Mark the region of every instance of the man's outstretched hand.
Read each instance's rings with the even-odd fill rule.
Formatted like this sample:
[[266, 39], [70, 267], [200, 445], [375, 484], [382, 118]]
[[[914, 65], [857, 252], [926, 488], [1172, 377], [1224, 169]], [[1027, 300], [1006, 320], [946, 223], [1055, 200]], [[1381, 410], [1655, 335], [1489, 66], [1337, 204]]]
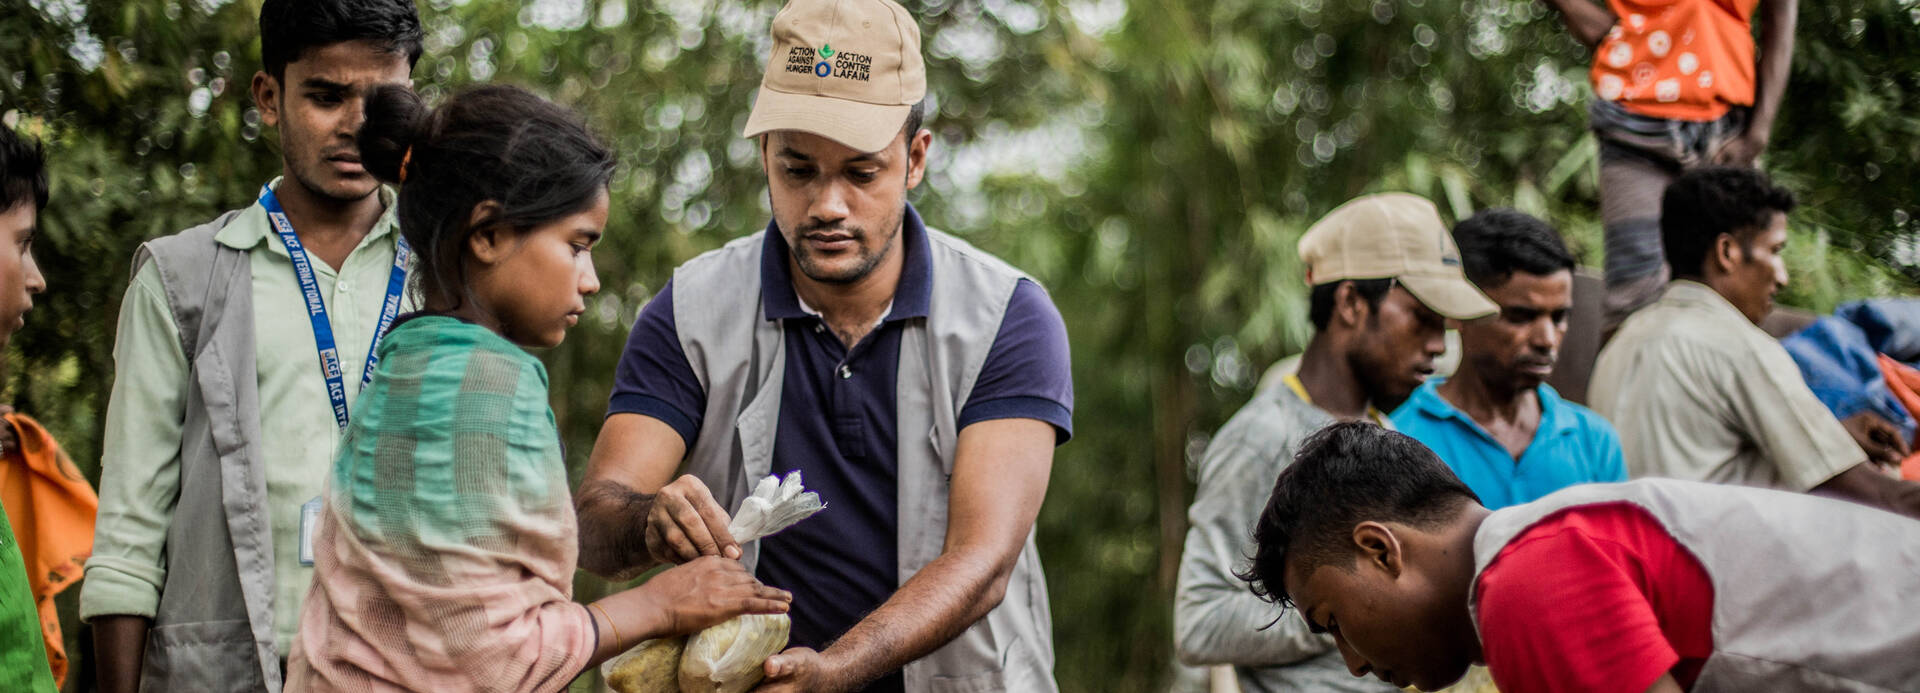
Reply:
[[766, 677], [751, 693], [835, 693], [849, 688], [838, 680], [823, 654], [809, 648], [793, 647], [769, 658], [764, 665]]

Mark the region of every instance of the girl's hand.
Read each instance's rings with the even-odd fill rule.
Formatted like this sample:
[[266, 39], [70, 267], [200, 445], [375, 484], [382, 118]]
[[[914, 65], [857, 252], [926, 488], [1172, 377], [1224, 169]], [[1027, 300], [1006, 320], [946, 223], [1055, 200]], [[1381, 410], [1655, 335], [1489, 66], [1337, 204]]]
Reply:
[[792, 598], [791, 593], [761, 584], [738, 561], [712, 556], [705, 556], [662, 572], [641, 585], [616, 597], [633, 596], [636, 603], [629, 608], [642, 609], [657, 616], [660, 632], [652, 636], [690, 634], [743, 614], [775, 614], [787, 612]]

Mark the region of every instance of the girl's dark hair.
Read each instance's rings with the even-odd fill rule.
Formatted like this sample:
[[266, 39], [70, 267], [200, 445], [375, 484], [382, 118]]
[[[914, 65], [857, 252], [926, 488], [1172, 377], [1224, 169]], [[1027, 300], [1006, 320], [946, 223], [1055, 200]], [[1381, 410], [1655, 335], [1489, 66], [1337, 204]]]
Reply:
[[[395, 85], [378, 86], [365, 101], [366, 119], [357, 138], [364, 168], [381, 181], [400, 184], [398, 219], [402, 234], [416, 252], [415, 284], [424, 305], [449, 310], [458, 307], [466, 296], [463, 258], [469, 237], [483, 228], [519, 232], [586, 210], [608, 185], [614, 166], [614, 157], [575, 113], [518, 87], [493, 85], [476, 87], [453, 96], [432, 110], [412, 90]], [[474, 208], [487, 200], [499, 203], [499, 213], [469, 224]]]

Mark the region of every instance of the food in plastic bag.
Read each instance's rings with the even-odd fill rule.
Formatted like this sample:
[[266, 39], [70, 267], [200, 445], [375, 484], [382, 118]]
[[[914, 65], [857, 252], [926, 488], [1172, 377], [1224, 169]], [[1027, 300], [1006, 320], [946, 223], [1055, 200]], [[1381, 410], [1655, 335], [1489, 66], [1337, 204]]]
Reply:
[[784, 614], [770, 615], [744, 615], [702, 631], [690, 639], [680, 666], [678, 682], [682, 693], [742, 693], [757, 684], [764, 676], [764, 661], [785, 648], [788, 641], [790, 619]]
[[[709, 628], [689, 638], [652, 639], [602, 665], [609, 686], [618, 693], [740, 693], [753, 687], [764, 677], [764, 661], [786, 647], [791, 620], [784, 614], [743, 615]], [[727, 530], [741, 545], [772, 535], [825, 508], [816, 493], [806, 491], [797, 470], [783, 479], [775, 475], [763, 479], [735, 512]]]
[[[786, 647], [790, 625], [788, 615], [744, 615], [707, 629], [692, 638], [681, 661], [680, 682], [683, 693], [739, 693], [752, 687], [764, 676], [764, 661]], [[778, 532], [822, 510], [824, 506], [817, 494], [804, 489], [800, 472], [794, 471], [784, 479], [772, 475], [763, 479], [735, 512], [728, 528], [734, 540], [744, 544]]]
[[603, 664], [602, 673], [608, 686], [616, 693], [677, 693], [680, 689], [678, 680], [680, 665], [688, 638], [684, 637], [651, 639]]

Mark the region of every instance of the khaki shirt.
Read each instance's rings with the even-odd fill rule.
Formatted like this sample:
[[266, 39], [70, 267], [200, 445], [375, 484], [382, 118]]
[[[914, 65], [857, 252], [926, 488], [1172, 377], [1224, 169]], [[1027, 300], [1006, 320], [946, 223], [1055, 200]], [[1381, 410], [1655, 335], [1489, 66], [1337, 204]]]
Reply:
[[1803, 493], [1867, 459], [1864, 453], [1826, 407], [1813, 395], [1787, 351], [1711, 288], [1693, 281], [1675, 280], [1659, 300], [1631, 316], [1599, 356], [1590, 383], [1590, 406], [1616, 425], [1629, 473], [1636, 478], [1652, 476], [1769, 487]]
[[[155, 263], [146, 263], [134, 277], [123, 300], [115, 346], [116, 376], [110, 395], [103, 444], [100, 502], [93, 556], [87, 564], [80, 603], [81, 618], [120, 614], [154, 617], [167, 570], [163, 550], [180, 489], [179, 456], [190, 372]], [[332, 411], [305, 302], [290, 257], [260, 205], [254, 203], [217, 233], [217, 242], [250, 252], [263, 460], [273, 544], [275, 631], [279, 653], [287, 653], [314, 570], [299, 561], [301, 505], [319, 496], [336, 452], [340, 432]], [[383, 306], [398, 236], [393, 192], [382, 187], [383, 216], [337, 270], [315, 257], [310, 257], [339, 351], [347, 401], [351, 404], [358, 394], [367, 352]], [[415, 309], [410, 294], [402, 300], [402, 313]]]

